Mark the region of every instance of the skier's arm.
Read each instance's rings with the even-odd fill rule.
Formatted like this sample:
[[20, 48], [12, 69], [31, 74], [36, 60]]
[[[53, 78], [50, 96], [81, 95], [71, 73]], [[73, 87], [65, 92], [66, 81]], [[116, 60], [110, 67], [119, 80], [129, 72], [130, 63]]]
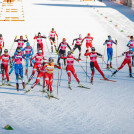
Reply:
[[112, 44], [113, 42], [116, 46], [117, 44], [117, 40], [115, 40], [115, 43], [112, 39]]
[[74, 45], [74, 42], [78, 39], [74, 39], [72, 45]]
[[14, 41], [14, 42], [18, 42], [20, 40], [15, 38]]
[[0, 57], [0, 61], [2, 59], [3, 55], [1, 55]]
[[31, 57], [30, 63], [32, 63], [32, 60], [37, 56], [35, 55], [32, 59]]
[[67, 46], [71, 51], [71, 48], [67, 42]]
[[4, 48], [4, 44], [5, 44], [3, 39], [3, 46]]
[[61, 69], [61, 65], [57, 66], [58, 65], [54, 65], [54, 67]]
[[46, 40], [46, 36], [42, 36], [41, 38], [45, 38]]
[[67, 57], [65, 57], [61, 56], [61, 59], [67, 59]]
[[83, 38], [82, 42], [80, 43], [84, 43], [83, 42], [86, 38], [87, 37]]
[[25, 51], [25, 48], [23, 48], [22, 51]]
[[57, 50], [59, 53], [60, 46], [61, 48], [61, 43], [60, 43]]
[[58, 40], [58, 35], [59, 34], [55, 33], [57, 37]]
[[127, 47], [130, 47], [130, 40], [127, 45]]
[[104, 46], [105, 44], [106, 46], [107, 40], [103, 43]]
[[34, 39], [37, 39], [37, 36], [35, 36]]
[[97, 54], [98, 56], [102, 56], [102, 54], [98, 53]]
[[88, 53], [87, 51], [84, 55], [85, 56], [90, 56], [91, 54], [91, 52]]
[[31, 46], [31, 50], [32, 54], [31, 55], [35, 54], [34, 53], [34, 51], [32, 47]]

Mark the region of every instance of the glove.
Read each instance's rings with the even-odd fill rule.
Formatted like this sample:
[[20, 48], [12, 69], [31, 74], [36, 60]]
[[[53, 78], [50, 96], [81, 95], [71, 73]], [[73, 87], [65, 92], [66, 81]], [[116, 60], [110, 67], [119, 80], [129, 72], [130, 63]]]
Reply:
[[77, 59], [78, 63], [80, 60], [81, 59]]
[[73, 42], [72, 45], [74, 45]]
[[71, 51], [72, 55], [74, 52], [72, 49]]
[[117, 43], [117, 40], [114, 41]]
[[88, 50], [86, 50], [86, 53], [88, 53]]
[[61, 66], [61, 63], [59, 63], [59, 66]]
[[17, 36], [15, 36], [15, 39], [17, 39]]
[[56, 50], [57, 56], [59, 54], [58, 50], [57, 52]]
[[58, 41], [58, 36], [57, 39]]
[[24, 36], [27, 38], [27, 35]]

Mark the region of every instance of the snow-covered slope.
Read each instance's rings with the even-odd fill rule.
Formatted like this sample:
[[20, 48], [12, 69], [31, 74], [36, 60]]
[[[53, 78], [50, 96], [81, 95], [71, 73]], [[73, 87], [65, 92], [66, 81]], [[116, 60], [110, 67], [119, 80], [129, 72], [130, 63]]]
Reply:
[[[79, 88], [77, 87], [77, 83], [73, 77], [72, 80], [72, 92], [68, 88], [68, 77], [64, 69], [58, 96], [60, 100], [53, 99], [49, 100], [46, 96], [42, 98], [42, 93], [40, 92], [41, 88], [40, 86], [36, 86], [33, 91], [26, 95], [22, 89], [19, 93], [12, 87], [0, 87], [0, 134], [53, 134], [120, 134], [134, 134], [134, 128], [133, 126], [134, 122], [134, 79], [128, 78], [128, 68], [126, 65], [115, 77], [111, 78], [118, 82], [109, 82], [100, 80], [101, 76], [97, 71], [95, 72], [94, 85], [92, 85], [88, 82], [86, 80], [85, 74], [80, 66], [81, 63], [85, 70], [86, 65], [85, 61], [81, 61], [79, 65], [76, 61], [74, 66], [82, 84], [91, 88], [90, 90]], [[129, 39], [127, 36], [134, 34], [134, 12], [127, 7], [122, 6], [106, 1], [103, 3], [97, 1], [95, 2], [81, 2], [77, 0], [27, 0], [23, 0], [25, 18], [25, 22], [0, 22], [0, 30], [5, 40], [5, 48], [10, 49], [14, 38], [16, 35], [20, 36], [21, 34], [25, 36], [27, 34], [31, 44], [34, 45], [33, 36], [39, 32], [48, 36], [50, 30], [53, 26], [59, 35], [59, 44], [63, 37], [66, 37], [67, 41], [71, 46], [72, 40], [80, 34], [84, 37], [89, 31], [94, 38], [93, 43], [99, 53], [104, 54], [105, 47], [102, 44], [110, 33], [113, 39], [118, 39], [118, 49], [117, 54], [119, 55], [127, 49], [126, 45]], [[54, 94], [57, 95], [57, 88], [58, 70], [55, 68], [53, 86]], [[7, 131], [2, 128], [9, 123], [14, 129], [13, 131]], [[111, 76], [111, 72], [105, 69], [105, 65], [104, 63], [102, 69], [107, 77]], [[11, 84], [15, 85], [15, 75], [13, 71], [10, 77]], [[47, 49], [45, 40], [44, 42], [45, 46], [45, 57], [47, 58], [50, 56]], [[82, 48], [82, 59], [85, 60], [84, 54], [85, 50], [85, 41]], [[124, 10], [130, 11], [125, 15], [120, 12], [118, 6]], [[118, 68], [115, 57], [113, 63], [114, 68]], [[118, 59], [118, 67], [122, 62], [124, 57]], [[55, 54], [50, 55], [55, 58], [55, 64], [57, 61], [57, 55]], [[17, 44], [15, 44], [10, 54], [12, 55]], [[74, 56], [78, 57], [78, 50], [75, 50]], [[102, 66], [102, 59], [98, 59], [99, 65]], [[31, 85], [35, 80], [35, 78], [27, 87], [28, 90]], [[116, 55], [116, 48], [114, 45], [114, 58]], [[91, 72], [88, 63], [88, 76]], [[50, 50], [50, 44], [47, 38], [47, 42]], [[32, 69], [31, 67], [29, 74], [30, 77]], [[105, 52], [105, 62], [107, 58]], [[118, 24], [118, 28], [114, 26]], [[120, 31], [124, 29], [124, 33]], [[24, 81], [27, 81], [26, 76]]]

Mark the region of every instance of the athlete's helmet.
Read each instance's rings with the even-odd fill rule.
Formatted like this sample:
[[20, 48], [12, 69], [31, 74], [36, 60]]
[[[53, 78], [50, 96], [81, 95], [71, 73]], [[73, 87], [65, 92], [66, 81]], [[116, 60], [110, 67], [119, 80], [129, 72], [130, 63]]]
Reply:
[[83, 35], [79, 34], [79, 38], [82, 38], [82, 36]]
[[28, 46], [30, 46], [30, 43], [28, 42], [25, 44]]
[[63, 38], [63, 41], [66, 41], [66, 38]]
[[41, 34], [42, 33], [38, 32], [38, 36], [41, 36]]
[[8, 53], [8, 49], [6, 49], [5, 48], [4, 53]]
[[89, 33], [86, 35], [90, 36], [90, 33]]
[[20, 36], [20, 39], [23, 39], [23, 36]]
[[133, 36], [130, 36], [130, 39], [133, 39]]
[[73, 53], [70, 51], [68, 51], [68, 55], [71, 55]]
[[51, 56], [48, 61], [50, 62], [50, 61], [54, 62], [54, 60]]
[[39, 50], [38, 53], [42, 53], [42, 50]]
[[2, 34], [0, 34], [0, 37], [2, 37]]
[[95, 47], [92, 47], [91, 50], [94, 51], [95, 51]]
[[17, 52], [21, 52], [21, 49], [17, 49]]

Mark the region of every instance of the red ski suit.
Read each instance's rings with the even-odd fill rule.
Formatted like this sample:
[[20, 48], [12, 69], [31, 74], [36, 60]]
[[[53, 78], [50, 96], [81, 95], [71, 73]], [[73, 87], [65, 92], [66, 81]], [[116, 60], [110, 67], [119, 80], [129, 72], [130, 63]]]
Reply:
[[131, 59], [133, 55], [134, 57], [134, 53], [129, 53], [129, 50], [128, 52], [124, 52], [125, 55], [126, 53], [126, 56], [120, 67], [119, 66], [118, 71], [122, 69], [127, 63], [130, 69], [132, 66]]
[[53, 63], [49, 64], [51, 63], [48, 63], [43, 67], [46, 68], [45, 79], [45, 80], [47, 84], [47, 89], [51, 91], [52, 91], [53, 75], [54, 67], [58, 67], [57, 68], [61, 69], [61, 66], [58, 66]]
[[4, 41], [2, 37], [0, 39], [0, 47], [1, 51], [3, 46], [4, 48]]
[[43, 78], [43, 87], [45, 87], [45, 79], [46, 67], [42, 65], [44, 64], [41, 64], [37, 67], [39, 68], [39, 72], [36, 80], [32, 87], [34, 88], [39, 82], [41, 78], [42, 76]]
[[43, 38], [47, 38], [44, 36], [42, 36], [38, 37], [40, 36], [36, 36], [33, 38], [37, 40], [37, 44], [40, 44], [40, 48], [41, 48], [43, 54], [44, 54], [44, 50], [42, 37]]
[[8, 55], [3, 54], [0, 58], [0, 61], [2, 59], [1, 69], [2, 71], [2, 80], [4, 80], [4, 70], [6, 75], [7, 81], [9, 81], [8, 69], [8, 65], [10, 58], [10, 56]]
[[89, 37], [87, 36], [81, 41], [83, 42], [86, 38], [86, 46], [89, 53], [89, 47], [92, 48], [93, 47], [92, 43], [93, 37]]
[[78, 82], [80, 82], [75, 71], [73, 64], [74, 64], [74, 60], [76, 60], [76, 58], [75, 58], [71, 55], [66, 56], [68, 57], [61, 57], [62, 59], [66, 59], [67, 65], [66, 70], [68, 75], [69, 81], [70, 84], [71, 82], [71, 73], [72, 73], [77, 81]]
[[32, 63], [32, 60], [35, 59], [35, 62], [32, 74], [30, 79], [32, 79], [35, 73], [35, 72], [38, 68], [39, 64], [41, 64], [42, 60], [47, 60], [43, 57], [45, 56], [42, 54], [41, 55], [37, 53], [32, 59], [31, 57], [30, 63]]
[[94, 52], [88, 52], [90, 53], [86, 53], [83, 55], [91, 57], [90, 58], [90, 67], [92, 72], [91, 76], [91, 80], [93, 80], [95, 69], [94, 71], [94, 66], [102, 76], [104, 78], [105, 78], [104, 74], [101, 70], [97, 62], [97, 56], [102, 56], [102, 55], [96, 52], [92, 53]]

